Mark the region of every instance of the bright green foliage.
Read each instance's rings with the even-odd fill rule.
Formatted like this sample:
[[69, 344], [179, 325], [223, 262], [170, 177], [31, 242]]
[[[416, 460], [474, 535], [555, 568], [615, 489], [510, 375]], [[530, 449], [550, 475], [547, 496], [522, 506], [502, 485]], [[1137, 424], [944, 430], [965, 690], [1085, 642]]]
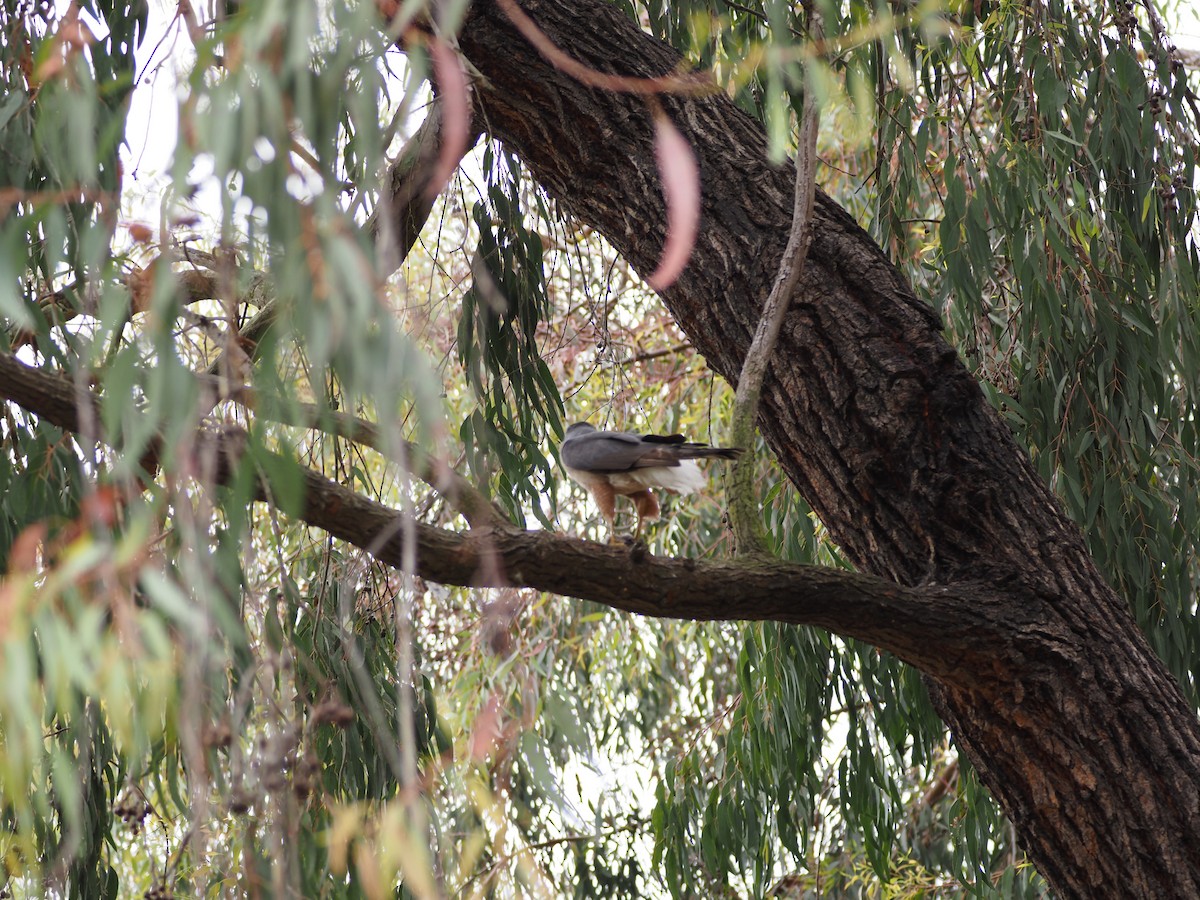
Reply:
[[[777, 883], [788, 897], [1038, 896], [1045, 888], [1017, 850], [1012, 832], [949, 740], [916, 673], [873, 648], [807, 629], [649, 621], [523, 590], [462, 592], [411, 579], [298, 524], [302, 465], [432, 524], [462, 526], [455, 513], [404, 473], [398, 438], [412, 440], [472, 476], [514, 519], [604, 540], [607, 530], [555, 463], [553, 444], [572, 419], [720, 439], [729, 402], [656, 299], [600, 239], [554, 210], [508, 150], [488, 143], [447, 193], [397, 277], [365, 228], [386, 167], [422, 103], [426, 54], [417, 42], [401, 68], [371, 4], [233, 3], [193, 34], [176, 18], [157, 72], [179, 71], [179, 142], [159, 209], [121, 207], [128, 99], [151, 56], [141, 4], [84, 3], [93, 38], [36, 4], [5, 6], [0, 64], [0, 310], [9, 347], [102, 393], [95, 421], [69, 436], [9, 404], [0, 425], [0, 678], [0, 881], [13, 896], [133, 897], [155, 889], [186, 896], [759, 896]], [[793, 116], [807, 87], [824, 102], [821, 184], [868, 227], [928, 301], [1076, 519], [1167, 663], [1195, 697], [1200, 465], [1196, 462], [1200, 323], [1194, 243], [1195, 101], [1152, 12], [1060, 3], [824, 4], [824, 58], [807, 43], [794, 2], [617, 2], [719, 80], [768, 131], [774, 156], [789, 154]], [[783, 558], [844, 566], [805, 504], [765, 463], [759, 477], [767, 534]], [[728, 552], [717, 500], [692, 497], [649, 533], [653, 552], [701, 556]], [[218, 488], [191, 435], [226, 420], [247, 428], [247, 453], [231, 484]], [[377, 422], [383, 454], [336, 433], [336, 412]], [[216, 284], [200, 301], [177, 288], [185, 274]], [[253, 344], [237, 342], [259, 314], [273, 323]], [[269, 504], [254, 500], [253, 474], [268, 476]], [[252, 406], [220, 391], [252, 384]]]

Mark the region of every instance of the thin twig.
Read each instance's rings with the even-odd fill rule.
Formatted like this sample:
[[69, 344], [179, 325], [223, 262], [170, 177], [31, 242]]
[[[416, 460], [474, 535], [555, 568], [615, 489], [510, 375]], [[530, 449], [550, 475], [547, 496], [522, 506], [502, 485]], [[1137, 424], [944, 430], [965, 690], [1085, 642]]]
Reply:
[[460, 896], [465, 894], [468, 887], [481, 878], [490, 879], [505, 864], [524, 855], [541, 850], [550, 849], [564, 844], [597, 842], [624, 833], [631, 833], [648, 824], [645, 820], [636, 820], [621, 826], [617, 826], [609, 831], [592, 834], [567, 835], [528, 844], [494, 860], [490, 866], [473, 874], [465, 881], [457, 892]]
[[632, 364], [641, 363], [692, 350], [692, 345], [688, 343], [684, 343], [671, 347], [654, 351], [650, 351], [638, 354], [624, 361], [624, 364]]

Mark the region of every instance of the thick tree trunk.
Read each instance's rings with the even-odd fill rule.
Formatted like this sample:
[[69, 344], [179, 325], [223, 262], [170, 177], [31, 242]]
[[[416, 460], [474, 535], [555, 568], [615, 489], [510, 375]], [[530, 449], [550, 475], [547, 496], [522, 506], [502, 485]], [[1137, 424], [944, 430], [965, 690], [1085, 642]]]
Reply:
[[[1087, 554], [1081, 534], [1065, 515], [896, 267], [836, 203], [819, 193], [808, 267], [791, 303], [765, 385], [759, 425], [784, 469], [858, 568], [909, 586], [982, 580], [1020, 600], [1025, 615], [991, 622], [986, 665], [970, 647], [945, 645], [946, 660], [963, 653], [963, 665], [940, 667], [931, 690], [954, 735], [1011, 818], [1037, 867], [1063, 897], [1200, 897], [1200, 730], [1193, 712]], [[651, 117], [643, 99], [586, 88], [551, 66], [521, 38], [492, 0], [475, 0], [460, 36], [460, 48], [485, 79], [477, 88], [484, 119], [492, 134], [518, 153], [545, 188], [573, 213], [602, 232], [639, 272], [653, 271], [665, 236], [663, 204], [654, 155]], [[703, 179], [703, 222], [692, 262], [662, 298], [701, 354], [726, 378], [735, 381], [788, 234], [793, 168], [769, 166], [761, 128], [720, 95], [700, 99], [660, 98], [698, 155]], [[660, 75], [675, 70], [680, 58], [601, 0], [526, 0], [522, 5], [560, 49], [597, 70], [635, 76]]]

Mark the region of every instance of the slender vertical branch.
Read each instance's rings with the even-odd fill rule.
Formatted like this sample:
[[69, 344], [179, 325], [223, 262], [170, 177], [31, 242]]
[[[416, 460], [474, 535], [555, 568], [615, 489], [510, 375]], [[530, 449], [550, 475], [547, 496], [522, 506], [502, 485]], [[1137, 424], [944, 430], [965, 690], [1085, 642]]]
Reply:
[[[753, 488], [754, 456], [753, 451], [755, 424], [765, 375], [788, 305], [803, 272], [811, 240], [815, 187], [816, 147], [820, 106], [810, 81], [806, 87], [795, 162], [795, 185], [792, 223], [788, 240], [773, 287], [764, 305], [757, 329], [745, 359], [738, 382], [729, 440], [731, 446], [745, 447], [748, 451], [732, 464], [728, 478], [730, 517], [737, 554], [767, 553], [761, 526], [761, 518]], [[822, 40], [821, 15], [811, 6], [809, 12], [810, 34], [814, 43]]]

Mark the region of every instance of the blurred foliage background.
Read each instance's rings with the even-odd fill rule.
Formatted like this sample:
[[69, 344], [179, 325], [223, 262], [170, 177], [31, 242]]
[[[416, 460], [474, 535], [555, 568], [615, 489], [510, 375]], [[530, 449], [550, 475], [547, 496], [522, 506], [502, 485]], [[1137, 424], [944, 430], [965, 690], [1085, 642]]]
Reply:
[[[604, 897], [680, 896], [1039, 897], [1046, 891], [930, 707], [920, 676], [884, 653], [810, 629], [646, 620], [527, 590], [464, 591], [405, 576], [299, 522], [301, 465], [435, 525], [466, 527], [455, 512], [406, 473], [402, 440], [411, 440], [473, 478], [519, 523], [606, 540], [604, 523], [556, 462], [555, 445], [570, 420], [720, 441], [731, 400], [651, 293], [596, 233], [560, 213], [506, 149], [485, 139], [447, 187], [398, 272], [381, 259], [369, 229], [386, 168], [429, 108], [428, 57], [420, 40], [397, 50], [372, 5], [274, 0], [208, 5], [92, 0], [71, 4], [5, 2], [0, 57], [0, 302], [5, 350], [101, 392], [100, 419], [69, 435], [8, 403], [0, 423], [0, 678], [0, 890], [5, 896]], [[819, 182], [872, 233], [942, 318], [952, 339], [1088, 537], [1091, 549], [1191, 698], [1197, 698], [1199, 308], [1194, 241], [1197, 109], [1189, 58], [1172, 46], [1159, 6], [1124, 2], [824, 3], [825, 43], [812, 47], [797, 3], [619, 0], [618, 5], [716, 79], [786, 156], [804, 92], [823, 104]], [[785, 559], [844, 566], [807, 507], [760, 452], [759, 487], [769, 539]], [[710, 497], [666, 501], [671, 514], [649, 534], [654, 553], [711, 557], [728, 553], [717, 479]], [[272, 502], [256, 505], [248, 476], [218, 488], [191, 435], [214, 424], [247, 430], [246, 474], [266, 470]], [[377, 425], [377, 450], [338, 432], [342, 413]], [[429, 10], [451, 35], [464, 3]], [[168, 149], [161, 173], [141, 167], [148, 146]]]

